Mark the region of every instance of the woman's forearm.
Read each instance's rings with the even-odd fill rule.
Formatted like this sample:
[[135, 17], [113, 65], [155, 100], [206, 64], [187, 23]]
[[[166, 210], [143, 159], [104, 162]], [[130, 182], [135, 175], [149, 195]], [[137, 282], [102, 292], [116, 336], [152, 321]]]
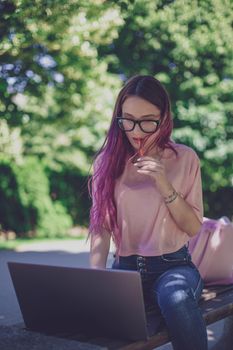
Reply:
[[168, 204], [167, 205], [167, 206], [173, 218], [182, 231], [186, 232], [190, 237], [194, 236], [198, 233], [200, 229], [202, 224], [197, 217], [194, 211], [188, 203], [182, 198], [178, 195], [176, 199], [172, 202]]
[[[181, 230], [185, 232], [191, 237], [197, 234], [199, 231], [201, 227], [202, 223], [200, 222], [191, 206], [179, 195], [171, 202], [166, 204], [168, 209], [174, 220]], [[172, 185], [170, 183], [166, 183], [159, 187], [161, 195], [165, 198], [172, 194], [174, 190], [174, 189]]]
[[106, 268], [106, 264], [109, 251], [110, 247], [110, 235], [107, 231], [106, 233], [91, 236], [91, 240], [90, 259], [90, 267], [95, 268]]

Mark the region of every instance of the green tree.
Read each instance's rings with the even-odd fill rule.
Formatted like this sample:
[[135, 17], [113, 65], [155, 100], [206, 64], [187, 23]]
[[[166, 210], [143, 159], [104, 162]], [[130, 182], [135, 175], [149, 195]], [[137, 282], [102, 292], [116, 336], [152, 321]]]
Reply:
[[[135, 74], [153, 74], [163, 82], [169, 91], [172, 101], [175, 128], [173, 138], [195, 148], [201, 158], [205, 200], [206, 215], [214, 217], [222, 215], [232, 216], [233, 210], [232, 198], [233, 170], [233, 104], [232, 100], [233, 76], [233, 55], [232, 38], [233, 4], [231, 0], [118, 0], [72, 0], [36, 1], [32, 4], [30, 0], [1, 0], [0, 5], [0, 150], [3, 155], [4, 162], [13, 163], [20, 168], [32, 155], [45, 170], [49, 183], [48, 193], [53, 193], [55, 199], [51, 205], [53, 213], [60, 212], [52, 204], [62, 205], [72, 217], [74, 222], [87, 222], [88, 208], [87, 191], [81, 199], [85, 176], [89, 173], [92, 155], [102, 146], [111, 117], [116, 95], [123, 80]], [[11, 192], [5, 189], [8, 185], [2, 188], [4, 198], [10, 198]], [[10, 183], [3, 176], [2, 183], [6, 185]], [[21, 211], [26, 215], [24, 206]], [[26, 185], [21, 181], [21, 188]]]
[[63, 236], [72, 225], [72, 220], [64, 207], [59, 201], [53, 202], [50, 196], [50, 191], [48, 179], [43, 166], [36, 157], [24, 157], [22, 164], [18, 165], [14, 164], [9, 160], [0, 157], [0, 199], [1, 205], [0, 207], [1, 229], [6, 230], [13, 230], [19, 235], [24, 235], [26, 232], [31, 235], [35, 235], [47, 237], [59, 236]]
[[[170, 94], [172, 102], [175, 128], [173, 136], [178, 142], [182, 142], [194, 148], [198, 153], [202, 161], [203, 182], [205, 194], [205, 208], [208, 215], [233, 215], [233, 206], [232, 201], [226, 203], [223, 194], [227, 192], [233, 194], [233, 102], [232, 98], [233, 84], [233, 48], [232, 44], [233, 30], [232, 26], [233, 18], [233, 2], [229, 0], [208, 0], [204, 1], [192, 0], [178, 0], [174, 1], [162, 0], [147, 0], [125, 1], [118, 1], [125, 23], [120, 29], [118, 37], [110, 47], [103, 46], [99, 48], [99, 54], [105, 58], [109, 57], [109, 71], [113, 73], [124, 74], [126, 78], [135, 74], [152, 74], [163, 82]], [[110, 60], [115, 54], [118, 59]], [[218, 198], [217, 203], [211, 199]]]
[[102, 0], [88, 1], [77, 0], [69, 1], [60, 0], [47, 2], [39, 0], [32, 7], [30, 1], [26, 0], [16, 1], [7, 0], [1, 2], [0, 33], [1, 37], [0, 50], [0, 59], [1, 75], [0, 88], [2, 92], [0, 102], [0, 116], [6, 120], [10, 127], [20, 126], [22, 137], [24, 141], [24, 154], [33, 154], [46, 159], [53, 168], [61, 169], [63, 164], [75, 166], [83, 176], [89, 171], [90, 156], [100, 147], [108, 123], [111, 116], [111, 110], [116, 90], [120, 85], [119, 79], [113, 74], [107, 72], [108, 65], [104, 59], [98, 57], [97, 47], [101, 44], [109, 45], [117, 35], [117, 29], [123, 22], [119, 15], [119, 8]]
[[[18, 166], [30, 155], [36, 156], [38, 160], [38, 166], [43, 163], [49, 180], [50, 190], [56, 198], [53, 204], [58, 207], [60, 202], [68, 209], [74, 221], [78, 218], [79, 223], [83, 221], [81, 215], [88, 215], [87, 208], [81, 208], [81, 204], [87, 205], [85, 198], [82, 204], [78, 198], [83, 186], [83, 179], [90, 169], [91, 157], [102, 144], [106, 129], [111, 117], [116, 91], [120, 86], [120, 81], [115, 75], [107, 72], [108, 65], [106, 60], [99, 58], [97, 49], [100, 44], [109, 45], [118, 34], [118, 27], [123, 24], [118, 6], [109, 4], [103, 0], [95, 0], [91, 1], [77, 0], [68, 1], [62, 0], [49, 1], [39, 0], [33, 3], [27, 0], [6, 0], [0, 2], [0, 115], [2, 121], [0, 125], [0, 134], [5, 135], [0, 141], [0, 146], [5, 158], [15, 162]], [[27, 187], [27, 180], [25, 176], [20, 183], [20, 189]], [[33, 178], [36, 166], [28, 172], [28, 176]], [[46, 213], [40, 212], [40, 222], [46, 219]], [[15, 135], [20, 149], [13, 148]], [[57, 212], [58, 208], [51, 207], [51, 203], [47, 202], [47, 207]], [[42, 227], [47, 227], [45, 221]], [[69, 183], [65, 184], [68, 178]]]

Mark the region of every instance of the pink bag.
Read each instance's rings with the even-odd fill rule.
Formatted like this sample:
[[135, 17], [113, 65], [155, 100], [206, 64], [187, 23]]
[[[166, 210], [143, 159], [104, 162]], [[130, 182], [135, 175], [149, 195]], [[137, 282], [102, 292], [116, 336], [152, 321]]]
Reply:
[[189, 244], [189, 251], [192, 257], [193, 262], [197, 267], [206, 285], [225, 284], [233, 284], [233, 224], [227, 217], [223, 217], [217, 220], [206, 218], [203, 219], [203, 224], [201, 229], [197, 235], [190, 239]]

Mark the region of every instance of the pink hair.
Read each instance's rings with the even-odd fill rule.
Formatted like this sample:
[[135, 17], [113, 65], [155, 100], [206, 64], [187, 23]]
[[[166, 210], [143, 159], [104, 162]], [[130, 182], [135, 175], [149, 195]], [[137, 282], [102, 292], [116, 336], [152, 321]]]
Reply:
[[116, 101], [110, 126], [103, 144], [94, 157], [94, 175], [88, 179], [88, 187], [89, 193], [92, 199], [92, 206], [90, 212], [90, 217], [89, 234], [100, 234], [107, 231], [112, 236], [118, 252], [121, 239], [121, 233], [117, 224], [117, 210], [114, 198], [114, 189], [116, 179], [120, 177], [124, 170], [127, 159], [135, 153], [134, 149], [123, 131], [118, 126], [116, 120], [116, 116], [121, 116], [122, 110], [122, 105], [129, 96], [137, 96], [146, 100], [158, 107], [161, 115], [161, 122], [158, 135], [155, 141], [150, 145], [149, 149], [159, 145], [160, 149], [170, 148], [177, 154], [173, 146], [170, 138], [173, 127], [173, 123], [171, 113], [169, 96], [166, 90], [158, 80], [151, 76], [145, 76], [137, 75], [128, 80], [120, 91]]

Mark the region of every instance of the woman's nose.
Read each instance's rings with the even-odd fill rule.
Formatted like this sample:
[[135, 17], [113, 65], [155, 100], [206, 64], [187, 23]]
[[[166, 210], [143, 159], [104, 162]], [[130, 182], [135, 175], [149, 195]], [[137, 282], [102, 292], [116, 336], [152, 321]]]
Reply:
[[145, 135], [145, 134], [140, 128], [139, 124], [136, 124], [133, 130], [133, 134], [134, 136], [132, 137], [144, 137]]

